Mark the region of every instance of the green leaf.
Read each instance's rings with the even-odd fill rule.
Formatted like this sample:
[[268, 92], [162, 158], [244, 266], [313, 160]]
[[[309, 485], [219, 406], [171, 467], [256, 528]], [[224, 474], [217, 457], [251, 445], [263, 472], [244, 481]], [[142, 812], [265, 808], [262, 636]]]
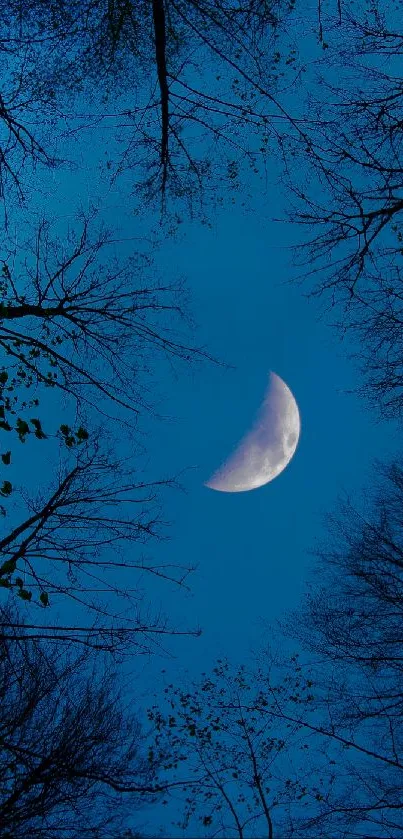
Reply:
[[0, 372], [0, 382], [1, 384], [5, 384], [6, 383], [8, 379], [8, 375], [7, 371], [4, 370]]
[[87, 433], [86, 429], [81, 426], [77, 430], [76, 434], [77, 438], [81, 441], [87, 440], [89, 436], [88, 431]]
[[21, 588], [23, 587], [23, 582], [22, 578], [18, 577], [16, 577], [13, 583]]
[[35, 418], [31, 418], [30, 422], [31, 422], [35, 429], [35, 436], [39, 439], [46, 439], [46, 434], [43, 432], [40, 420]]
[[3, 497], [7, 497], [11, 494], [12, 490], [12, 484], [8, 481], [4, 481], [2, 486], [0, 489], [0, 493]]
[[11, 585], [10, 581], [6, 579], [0, 578], [0, 587], [9, 588], [11, 587]]
[[40, 595], [40, 598], [39, 598], [41, 602], [45, 607], [49, 605], [49, 597], [47, 592], [43, 591]]
[[32, 592], [28, 591], [24, 589], [20, 589], [17, 593], [18, 596], [22, 599], [26, 601], [30, 601], [32, 597]]
[[0, 428], [4, 429], [2, 430], [11, 431], [12, 429], [12, 428], [7, 421], [3, 420], [1, 421], [0, 422]]
[[6, 575], [10, 574], [14, 572], [16, 567], [16, 560], [14, 559], [9, 559], [4, 562], [0, 567], [0, 575]]
[[28, 423], [20, 418], [17, 419], [16, 428], [19, 437], [22, 442], [25, 442], [25, 436], [30, 433], [30, 429], [29, 428]]
[[11, 451], [7, 451], [7, 452], [2, 454], [1, 457], [2, 460], [5, 465], [9, 465], [11, 460]]

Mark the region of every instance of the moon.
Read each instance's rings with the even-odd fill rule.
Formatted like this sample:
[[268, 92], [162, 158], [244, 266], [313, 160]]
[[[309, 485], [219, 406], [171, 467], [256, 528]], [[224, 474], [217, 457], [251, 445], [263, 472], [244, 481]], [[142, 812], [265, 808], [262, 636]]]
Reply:
[[208, 488], [223, 492], [240, 492], [259, 488], [277, 477], [286, 467], [295, 453], [300, 433], [300, 416], [296, 401], [290, 389], [279, 376], [271, 371], [267, 391], [253, 427], [242, 439], [234, 452], [205, 484]]

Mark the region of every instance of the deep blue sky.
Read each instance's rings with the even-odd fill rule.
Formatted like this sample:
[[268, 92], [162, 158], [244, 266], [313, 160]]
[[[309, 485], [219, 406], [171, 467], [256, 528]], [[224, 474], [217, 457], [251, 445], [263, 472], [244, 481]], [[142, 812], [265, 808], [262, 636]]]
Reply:
[[[261, 618], [271, 620], [297, 603], [307, 579], [310, 561], [306, 553], [322, 530], [321, 514], [331, 508], [342, 489], [357, 494], [374, 457], [380, 457], [393, 447], [393, 428], [388, 439], [358, 399], [344, 392], [356, 384], [356, 373], [345, 357], [345, 349], [318, 315], [318, 308], [304, 299], [299, 288], [285, 284], [290, 274], [290, 256], [282, 249], [291, 231], [259, 220], [259, 213], [246, 217], [231, 211], [210, 231], [194, 229], [185, 243], [167, 248], [166, 264], [172, 269], [175, 263], [187, 270], [190, 279], [194, 310], [211, 351], [236, 366], [234, 370], [207, 367], [194, 378], [175, 382], [166, 404], [169, 412], [177, 417], [177, 422], [155, 426], [152, 437], [152, 458], [169, 472], [194, 466], [186, 478], [187, 495], [172, 495], [169, 510], [174, 520], [172, 544], [163, 547], [165, 557], [189, 559], [200, 567], [193, 580], [193, 596], [187, 605], [189, 613], [200, 622], [204, 635], [188, 645], [186, 656], [196, 670], [195, 653], [203, 660], [224, 652], [231, 656], [245, 657]], [[206, 489], [202, 483], [230, 452], [250, 426], [264, 395], [269, 369], [279, 374], [294, 392], [301, 415], [301, 437], [294, 459], [280, 476], [262, 488], [245, 493], [225, 494]]]
[[[190, 668], [195, 675], [221, 654], [243, 659], [261, 632], [261, 623], [273, 620], [297, 605], [307, 580], [311, 561], [307, 552], [323, 534], [322, 515], [331, 509], [342, 489], [355, 496], [365, 482], [374, 458], [386, 456], [395, 446], [395, 426], [378, 425], [360, 400], [345, 392], [359, 383], [356, 369], [346, 358], [349, 348], [320, 316], [318, 301], [307, 301], [300, 286], [288, 283], [294, 273], [289, 245], [299, 239], [300, 231], [288, 224], [269, 221], [270, 216], [281, 217], [286, 209], [276, 182], [280, 170], [268, 159], [268, 189], [264, 194], [261, 181], [249, 179], [244, 188], [253, 196], [246, 210], [241, 207], [242, 197], [213, 215], [211, 229], [196, 222], [184, 222], [176, 238], [165, 238], [156, 215], [132, 216], [131, 176], [127, 174], [108, 190], [99, 175], [99, 161], [105, 162], [105, 135], [83, 134], [69, 152], [79, 164], [76, 170], [43, 176], [40, 191], [30, 204], [46, 210], [50, 217], [73, 220], [78, 208], [100, 198], [102, 219], [128, 241], [116, 247], [127, 254], [136, 246], [136, 238], [153, 231], [160, 243], [154, 254], [161, 276], [168, 282], [184, 275], [190, 294], [190, 307], [198, 326], [196, 340], [234, 369], [208, 364], [171, 380], [156, 376], [161, 412], [171, 417], [168, 421], [144, 417], [142, 425], [150, 475], [156, 478], [181, 473], [186, 492], [169, 491], [163, 515], [172, 522], [170, 542], [149, 546], [155, 556], [171, 562], [196, 564], [198, 569], [189, 580], [191, 594], [164, 586], [156, 588], [156, 600], [180, 628], [201, 625], [203, 636], [175, 642], [168, 647], [178, 656], [168, 667]], [[202, 485], [251, 426], [266, 389], [270, 369], [282, 377], [295, 396], [301, 415], [301, 437], [294, 457], [281, 476], [260, 489], [241, 493], [218, 493]], [[152, 661], [152, 680], [161, 663]], [[108, 154], [113, 158], [113, 143], [108, 141]]]
[[[155, 595], [174, 623], [182, 627], [200, 625], [204, 634], [198, 639], [184, 639], [168, 644], [177, 659], [128, 662], [127, 669], [144, 668], [142, 685], [152, 685], [158, 695], [158, 674], [163, 667], [169, 680], [178, 669], [188, 669], [195, 677], [222, 653], [235, 660], [245, 660], [261, 633], [262, 626], [296, 607], [309, 577], [311, 562], [307, 552], [323, 534], [322, 515], [333, 508], [338, 495], [343, 489], [355, 497], [367, 481], [374, 458], [384, 458], [397, 446], [395, 425], [378, 425], [359, 399], [345, 392], [359, 383], [357, 372], [347, 357], [348, 348], [319, 316], [318, 303], [305, 300], [300, 287], [287, 284], [293, 272], [288, 246], [300, 233], [289, 225], [268, 222], [268, 216], [281, 216], [285, 210], [276, 187], [274, 177], [265, 196], [258, 182], [246, 184], [253, 194], [253, 210], [241, 210], [240, 203], [226, 207], [214, 217], [212, 230], [195, 222], [183, 224], [179, 238], [163, 241], [154, 258], [168, 282], [181, 273], [187, 277], [192, 312], [199, 326], [197, 338], [211, 353], [235, 367], [231, 370], [208, 364], [175, 380], [157, 381], [164, 398], [159, 410], [172, 418], [167, 422], [144, 418], [150, 475], [155, 477], [181, 473], [186, 493], [171, 491], [166, 495], [165, 518], [172, 521], [171, 541], [149, 547], [157, 558], [199, 567], [190, 579], [191, 594], [158, 585]], [[256, 491], [226, 494], [207, 489], [202, 483], [219, 466], [250, 427], [264, 395], [271, 369], [289, 385], [299, 405], [302, 434], [293, 460], [278, 478]], [[104, 146], [84, 137], [81, 144], [85, 170], [43, 179], [49, 215], [73, 217], [79, 206], [102, 191], [97, 174], [97, 159], [103, 159]], [[123, 236], [139, 236], [144, 226], [158, 230], [158, 219], [150, 216], [139, 221], [131, 215], [126, 178], [104, 197], [102, 216], [112, 227], [118, 222]]]

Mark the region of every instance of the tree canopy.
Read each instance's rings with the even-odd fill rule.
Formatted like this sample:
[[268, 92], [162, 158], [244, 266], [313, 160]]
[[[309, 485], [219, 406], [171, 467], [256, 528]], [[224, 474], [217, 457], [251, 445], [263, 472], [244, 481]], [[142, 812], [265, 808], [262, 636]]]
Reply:
[[[7, 5], [7, 16], [3, 15], [3, 42], [9, 67], [9, 90], [4, 95], [3, 120], [8, 135], [3, 176], [23, 197], [22, 168], [27, 161], [54, 167], [64, 162], [52, 149], [51, 131], [57, 126], [71, 141], [76, 131], [114, 127], [122, 149], [115, 159], [107, 159], [107, 170], [114, 179], [124, 170], [133, 172], [133, 189], [143, 202], [150, 202], [179, 220], [182, 212], [206, 215], [210, 202], [221, 201], [229, 185], [240, 185], [245, 162], [254, 171], [260, 158], [263, 168], [269, 142], [278, 135], [277, 122], [287, 116], [282, 104], [275, 99], [275, 91], [286, 81], [293, 85], [300, 71], [293, 70], [298, 50], [291, 31], [295, 0], [238, 3], [171, 0], [135, 3], [125, 0], [44, 4], [36, 0], [18, 1]], [[43, 115], [32, 128], [25, 128], [25, 117], [38, 111]], [[29, 93], [29, 98], [19, 96], [21, 84]]]
[[[48, 642], [10, 635], [6, 640], [2, 631], [0, 639], [0, 677], [1, 693], [0, 714], [1, 739], [0, 750], [0, 834], [3, 839], [26, 837], [52, 839], [90, 835], [98, 839], [136, 839], [136, 835], [128, 828], [134, 812], [140, 810], [148, 802], [158, 799], [156, 765], [147, 760], [143, 734], [135, 714], [129, 714], [114, 673], [110, 668], [95, 666], [86, 651], [74, 657], [58, 644], [56, 656], [54, 646]], [[21, 616], [12, 609], [0, 607], [0, 626], [21, 624]]]

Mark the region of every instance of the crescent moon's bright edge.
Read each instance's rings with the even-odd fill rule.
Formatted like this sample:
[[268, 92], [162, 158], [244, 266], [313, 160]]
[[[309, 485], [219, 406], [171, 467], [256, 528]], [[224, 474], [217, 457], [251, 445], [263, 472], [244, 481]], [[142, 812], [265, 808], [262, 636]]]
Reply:
[[259, 488], [277, 477], [286, 467], [295, 453], [300, 433], [300, 416], [296, 401], [291, 391], [281, 378], [274, 373], [270, 373], [270, 380], [268, 389], [257, 418], [252, 428], [241, 441], [233, 453], [205, 484], [208, 488], [224, 492], [240, 492]]

